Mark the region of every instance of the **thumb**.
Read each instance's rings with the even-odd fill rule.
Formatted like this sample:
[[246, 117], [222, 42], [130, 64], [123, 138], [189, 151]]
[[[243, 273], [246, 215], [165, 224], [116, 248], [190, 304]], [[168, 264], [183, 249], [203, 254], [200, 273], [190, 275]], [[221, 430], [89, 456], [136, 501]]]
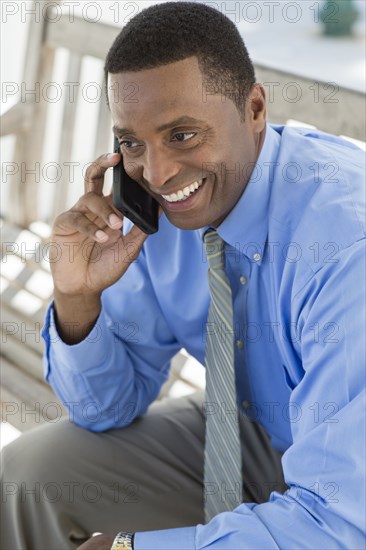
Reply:
[[124, 239], [126, 244], [132, 252], [128, 255], [132, 258], [130, 259], [135, 259], [138, 255], [145, 241], [149, 235], [145, 233], [135, 225], [133, 225], [130, 231], [125, 235]]

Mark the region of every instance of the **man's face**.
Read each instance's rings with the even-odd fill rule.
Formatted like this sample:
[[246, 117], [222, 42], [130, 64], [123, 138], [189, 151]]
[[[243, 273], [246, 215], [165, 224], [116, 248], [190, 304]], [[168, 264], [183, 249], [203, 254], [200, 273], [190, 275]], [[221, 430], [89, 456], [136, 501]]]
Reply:
[[204, 81], [195, 56], [157, 68], [109, 75], [109, 99], [116, 135], [122, 144], [122, 150], [126, 171], [156, 199], [172, 224], [183, 229], [195, 229], [209, 225], [217, 227], [232, 209], [244, 190], [254, 166], [264, 138], [265, 128], [265, 104], [263, 87], [255, 86], [247, 103], [244, 124], [240, 119], [240, 115], [234, 103], [223, 95], [210, 95], [210, 88]]

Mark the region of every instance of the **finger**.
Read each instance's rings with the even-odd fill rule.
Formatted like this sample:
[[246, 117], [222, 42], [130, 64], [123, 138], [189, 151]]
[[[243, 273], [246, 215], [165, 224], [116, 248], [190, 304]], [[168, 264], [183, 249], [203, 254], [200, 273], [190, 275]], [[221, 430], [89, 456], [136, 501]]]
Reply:
[[123, 224], [123, 215], [112, 207], [106, 197], [98, 195], [93, 192], [89, 192], [82, 196], [76, 204], [71, 210], [76, 212], [89, 213], [96, 215], [108, 226], [112, 229], [120, 229]]
[[123, 218], [123, 215], [117, 208], [114, 204], [113, 201], [113, 194], [111, 193], [109, 194], [104, 196], [105, 199], [109, 205], [118, 216]]
[[113, 153], [109, 154], [105, 154], [97, 158], [94, 162], [90, 164], [86, 172], [84, 181], [84, 185], [85, 193], [90, 192], [94, 192], [101, 195], [103, 190], [104, 178], [105, 173], [108, 168], [116, 166], [121, 159], [121, 155], [118, 153]]
[[69, 211], [57, 217], [57, 222], [54, 231], [55, 236], [64, 236], [79, 233], [93, 239], [97, 242], [103, 242], [107, 241], [109, 237], [107, 233], [101, 229], [98, 225], [85, 216], [83, 213], [74, 211]]

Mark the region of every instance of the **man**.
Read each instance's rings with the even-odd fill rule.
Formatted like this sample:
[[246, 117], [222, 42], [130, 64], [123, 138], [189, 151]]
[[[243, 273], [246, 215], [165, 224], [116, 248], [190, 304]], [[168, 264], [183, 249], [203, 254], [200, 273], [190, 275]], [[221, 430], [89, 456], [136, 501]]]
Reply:
[[[364, 478], [364, 326], [362, 312], [364, 292], [363, 153], [347, 142], [319, 131], [267, 125], [264, 89], [256, 81], [248, 53], [234, 25], [214, 9], [195, 3], [175, 2], [147, 8], [126, 24], [105, 60], [109, 102], [126, 169], [160, 204], [159, 232], [148, 237], [121, 216], [103, 190], [103, 173], [121, 160], [118, 154], [100, 156], [86, 176], [85, 193], [75, 206], [55, 220], [52, 237], [62, 253], [52, 264], [55, 292], [43, 332], [46, 343], [45, 377], [70, 410], [71, 423], [66, 421], [29, 432], [5, 449], [4, 481], [25, 480], [25, 487], [7, 500], [2, 527], [5, 548], [70, 548], [91, 549], [130, 548], [141, 549], [364, 548], [365, 538]], [[183, 346], [207, 368], [207, 393], [152, 404], [168, 374], [171, 357]], [[36, 486], [40, 491], [40, 499], [25, 493]], [[53, 485], [60, 490], [52, 497], [45, 490]]]

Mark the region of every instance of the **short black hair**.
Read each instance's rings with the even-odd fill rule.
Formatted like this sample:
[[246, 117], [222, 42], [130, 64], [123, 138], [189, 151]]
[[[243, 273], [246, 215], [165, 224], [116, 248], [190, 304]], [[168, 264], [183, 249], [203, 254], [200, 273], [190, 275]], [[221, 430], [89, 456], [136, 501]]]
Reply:
[[207, 93], [217, 93], [230, 98], [236, 106], [243, 120], [244, 118], [246, 98], [255, 81], [255, 71], [244, 43], [236, 26], [230, 19], [214, 8], [199, 3], [175, 1], [156, 5], [144, 9], [129, 21], [116, 38], [107, 55], [104, 69], [106, 89], [108, 85], [108, 73], [132, 72], [154, 68], [185, 59], [192, 56], [196, 56], [205, 83], [209, 86]]

